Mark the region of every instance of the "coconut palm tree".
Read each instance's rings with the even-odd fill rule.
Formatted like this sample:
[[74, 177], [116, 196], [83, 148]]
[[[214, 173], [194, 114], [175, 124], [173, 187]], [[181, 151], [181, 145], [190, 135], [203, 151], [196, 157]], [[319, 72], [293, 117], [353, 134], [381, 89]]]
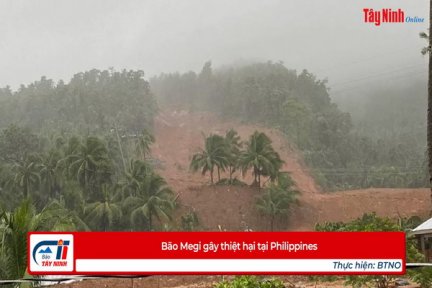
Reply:
[[101, 201], [97, 201], [87, 205], [84, 209], [85, 220], [94, 230], [107, 231], [114, 227], [116, 222], [120, 221], [122, 214], [120, 206], [115, 200], [117, 200], [113, 192], [109, 189], [108, 185], [103, 185], [102, 188], [103, 198]]
[[284, 175], [279, 177], [278, 183], [270, 183], [268, 187], [264, 189], [264, 194], [258, 199], [257, 204], [257, 209], [261, 212], [266, 215], [270, 218], [270, 230], [273, 231], [274, 229], [274, 222], [276, 217], [288, 214], [290, 206], [297, 201], [296, 198], [298, 192], [292, 188], [293, 182], [288, 175]]
[[225, 140], [222, 136], [216, 135], [211, 135], [205, 139], [205, 147], [199, 152], [193, 155], [190, 167], [193, 172], [201, 170], [203, 176], [208, 172], [210, 172], [211, 184], [214, 185], [213, 175], [215, 166], [218, 170], [218, 178], [220, 182], [220, 170], [225, 171], [225, 169], [228, 164], [228, 158], [226, 153], [226, 149]]
[[243, 175], [251, 168], [253, 169], [254, 180], [254, 184], [261, 188], [261, 176], [268, 176], [272, 180], [276, 180], [279, 170], [281, 169], [283, 162], [277, 152], [273, 149], [271, 140], [262, 132], [255, 131], [250, 137], [249, 141], [247, 143], [246, 150], [242, 152], [239, 158], [239, 162]]
[[40, 165], [40, 169], [41, 183], [44, 188], [48, 193], [49, 197], [54, 197], [54, 193], [59, 183], [59, 174], [60, 170], [58, 164], [62, 157], [61, 153], [57, 150], [50, 150], [48, 154], [43, 157]]
[[136, 144], [136, 150], [139, 155], [142, 155], [142, 160], [145, 160], [147, 155], [150, 153], [150, 145], [155, 142], [155, 139], [153, 135], [148, 130], [144, 129], [140, 135], [138, 136]]
[[69, 174], [74, 176], [87, 193], [90, 186], [96, 187], [104, 183], [108, 182], [111, 172], [111, 163], [109, 158], [107, 149], [103, 141], [96, 137], [88, 137], [72, 150], [72, 154], [67, 156], [68, 168]]
[[240, 153], [240, 151], [242, 144], [240, 140], [240, 136], [238, 134], [234, 129], [231, 129], [226, 132], [225, 138], [226, 152], [228, 160], [229, 180], [230, 183], [232, 183], [232, 176], [234, 172], [235, 172], [238, 165], [238, 160]]
[[15, 174], [13, 181], [14, 185], [20, 188], [23, 193], [24, 198], [26, 198], [36, 190], [37, 190], [39, 185], [41, 181], [40, 172], [40, 160], [36, 155], [27, 156], [23, 162], [17, 163], [11, 168]]
[[130, 160], [129, 165], [126, 170], [123, 178], [118, 182], [121, 188], [122, 194], [124, 198], [130, 196], [136, 196], [138, 193], [146, 176], [152, 173], [151, 167], [146, 162], [139, 160]]
[[[0, 266], [0, 275], [1, 279], [17, 279], [22, 278], [25, 274], [27, 266], [27, 232], [34, 231], [69, 231], [76, 230], [80, 225], [85, 230], [85, 224], [79, 221], [77, 217], [68, 212], [59, 202], [55, 201], [48, 204], [40, 213], [36, 213], [35, 209], [30, 199], [26, 199], [21, 202], [20, 206], [12, 212], [0, 211], [0, 265], [4, 265], [4, 267]], [[77, 227], [76, 223], [79, 223]]]
[[15, 176], [14, 172], [9, 165], [0, 165], [0, 203], [2, 203], [2, 209], [12, 209], [18, 206], [21, 197], [20, 196], [21, 188], [15, 182]]
[[149, 231], [153, 229], [153, 218], [156, 217], [159, 221], [171, 219], [171, 214], [174, 207], [172, 198], [173, 192], [167, 185], [166, 181], [160, 176], [154, 173], [145, 176], [145, 180], [140, 183], [140, 188], [138, 194], [135, 196], [130, 196], [124, 200], [123, 206], [126, 211], [131, 211], [130, 216], [130, 220], [133, 226], [137, 227], [139, 223], [147, 222]]

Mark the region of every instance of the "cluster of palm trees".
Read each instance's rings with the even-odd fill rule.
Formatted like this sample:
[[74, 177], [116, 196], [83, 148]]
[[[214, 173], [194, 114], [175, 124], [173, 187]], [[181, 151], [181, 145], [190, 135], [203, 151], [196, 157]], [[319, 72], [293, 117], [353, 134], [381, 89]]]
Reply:
[[[163, 178], [155, 172], [148, 160], [150, 144], [154, 142], [154, 137], [145, 130], [142, 134], [131, 137], [106, 137], [84, 136], [58, 137], [50, 141], [38, 141], [44, 143], [42, 149], [26, 151], [11, 161], [0, 159], [0, 223], [0, 279], [21, 279], [26, 273], [26, 239], [28, 231], [109, 231], [149, 231], [161, 228], [170, 219], [175, 207], [173, 193]], [[7, 133], [3, 133], [1, 137], [3, 141]], [[130, 154], [130, 159], [124, 159]]]
[[[237, 179], [232, 177], [236, 170], [240, 170], [243, 175], [251, 170], [254, 176], [253, 186], [258, 186], [260, 190], [264, 186], [263, 193], [257, 198], [257, 210], [269, 218], [270, 230], [273, 231], [277, 217], [288, 215], [292, 204], [296, 202], [296, 198], [298, 191], [294, 189], [294, 183], [289, 174], [280, 170], [284, 162], [281, 159], [279, 155], [272, 146], [272, 142], [265, 133], [256, 131], [250, 136], [248, 141], [244, 143], [240, 141], [240, 137], [236, 131], [232, 129], [227, 131], [224, 137], [222, 136], [213, 134], [205, 138], [204, 149], [193, 155], [190, 167], [192, 171], [196, 171], [201, 170], [203, 175], [209, 173], [211, 184], [214, 185], [214, 172], [217, 171], [218, 179], [218, 183], [227, 183], [226, 179], [220, 179], [220, 171], [227, 171], [229, 175], [228, 184], [235, 184]], [[262, 186], [261, 177], [268, 177], [271, 183]]]
[[216, 134], [212, 134], [205, 138], [204, 149], [193, 155], [190, 166], [191, 170], [195, 172], [201, 170], [203, 175], [209, 173], [211, 184], [214, 185], [214, 172], [217, 171], [218, 178], [218, 182], [221, 182], [220, 172], [228, 171], [229, 175], [229, 183], [232, 184], [234, 180], [232, 175], [239, 169], [244, 176], [251, 169], [254, 176], [253, 184], [261, 188], [261, 177], [268, 177], [272, 181], [276, 180], [283, 163], [279, 155], [272, 146], [272, 142], [268, 136], [262, 132], [255, 131], [245, 143], [241, 142], [238, 134], [235, 130], [231, 129], [226, 132], [224, 137]]
[[[64, 208], [72, 211], [87, 224], [90, 229], [103, 231], [112, 230], [154, 230], [155, 218], [161, 221], [170, 219], [174, 208], [173, 199], [173, 193], [163, 178], [157, 174], [146, 160], [133, 157], [129, 160], [125, 159], [124, 153], [119, 153], [123, 146], [121, 141], [109, 148], [107, 141], [95, 136], [78, 137], [74, 135], [67, 140], [57, 138], [48, 150], [38, 153], [30, 153], [21, 160], [9, 165], [0, 177], [3, 200], [10, 199], [9, 210], [18, 206], [23, 199], [32, 199], [37, 211], [41, 211], [47, 204], [54, 200], [64, 202]], [[123, 141], [133, 142], [135, 146], [132, 150], [137, 152], [138, 158], [145, 157], [149, 153], [150, 145], [155, 139], [144, 132], [143, 134]], [[122, 161], [114, 161], [115, 154], [121, 154]]]

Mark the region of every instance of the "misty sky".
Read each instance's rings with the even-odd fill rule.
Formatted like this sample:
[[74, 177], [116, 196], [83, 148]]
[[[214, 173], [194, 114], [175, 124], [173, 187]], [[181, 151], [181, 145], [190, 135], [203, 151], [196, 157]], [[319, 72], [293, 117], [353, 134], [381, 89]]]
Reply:
[[[97, 0], [73, 0], [68, 1], [50, 0], [25, 1], [17, 0], [0, 0], [0, 87], [10, 85], [15, 89], [22, 83], [28, 84], [44, 75], [55, 80], [62, 79], [68, 81], [73, 74], [94, 68], [143, 69], [147, 77], [163, 72], [200, 70], [205, 61], [211, 60], [215, 67], [239, 61], [283, 61], [287, 67], [299, 70], [306, 68], [321, 78], [327, 77], [334, 93], [357, 89], [367, 81], [394, 82], [426, 75], [427, 60], [419, 52], [426, 42], [418, 37], [419, 32], [428, 30], [428, 0], [389, 0], [385, 1], [369, 0], [202, 0], [141, 0], [137, 1]], [[403, 8], [408, 16], [425, 17], [425, 23], [385, 23], [379, 27], [363, 22], [363, 8]]]

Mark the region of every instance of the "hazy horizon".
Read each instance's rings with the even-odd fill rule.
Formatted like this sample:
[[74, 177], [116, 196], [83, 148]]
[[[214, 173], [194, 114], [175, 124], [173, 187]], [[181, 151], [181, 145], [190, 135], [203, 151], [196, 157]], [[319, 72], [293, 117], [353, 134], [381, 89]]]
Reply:
[[[0, 88], [9, 85], [15, 90], [21, 84], [28, 84], [44, 76], [56, 80], [68, 80], [76, 73], [92, 69], [140, 69], [144, 71], [147, 79], [163, 72], [174, 72], [199, 71], [206, 60], [211, 60], [214, 68], [239, 62], [264, 61], [283, 61], [288, 68], [298, 70], [307, 69], [322, 79], [327, 79], [334, 95], [358, 92], [365, 83], [372, 85], [394, 80], [399, 83], [406, 79], [426, 77], [427, 60], [419, 52], [426, 42], [418, 36], [420, 32], [427, 31], [427, 1], [351, 1], [341, 0], [317, 1], [256, 1], [177, 1], [85, 1], [63, 2], [48, 0], [34, 2], [26, 1], [2, 0], [0, 4], [0, 63], [3, 68], [0, 74]], [[408, 16], [425, 17], [425, 23], [383, 23], [380, 27], [363, 21], [363, 8], [403, 8]]]

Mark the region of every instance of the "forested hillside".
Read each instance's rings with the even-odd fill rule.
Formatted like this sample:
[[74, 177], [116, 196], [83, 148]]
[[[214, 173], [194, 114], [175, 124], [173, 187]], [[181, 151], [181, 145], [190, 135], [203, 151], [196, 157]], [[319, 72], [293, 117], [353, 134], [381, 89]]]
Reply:
[[160, 229], [165, 221], [169, 220], [174, 209], [173, 192], [162, 177], [157, 174], [149, 158], [150, 146], [155, 140], [150, 131], [153, 126], [153, 117], [157, 111], [156, 102], [141, 71], [92, 71], [76, 74], [67, 85], [61, 81], [56, 84], [45, 77], [12, 93], [8, 87], [1, 90], [0, 103], [0, 243], [0, 279], [20, 279], [26, 270], [26, 239], [28, 231], [63, 231], [86, 230], [98, 231], [119, 230], [149, 230]]
[[[423, 103], [419, 95], [408, 106], [403, 91], [396, 98], [384, 97], [375, 102], [371, 99], [365, 116], [353, 120], [349, 113], [344, 113], [332, 102], [326, 81], [321, 81], [307, 71], [298, 72], [288, 69], [281, 63], [259, 63], [238, 67], [226, 67], [214, 71], [208, 61], [200, 73], [164, 74], [147, 82], [142, 71], [94, 70], [77, 74], [67, 83], [62, 81], [55, 83], [45, 77], [14, 92], [7, 87], [0, 90], [0, 235], [0, 278], [16, 279], [22, 277], [26, 268], [25, 253], [26, 231], [53, 231], [78, 230], [107, 231], [195, 230], [215, 219], [207, 229], [218, 227], [261, 227], [262, 223], [254, 222], [258, 217], [265, 220], [269, 230], [279, 227], [288, 227], [288, 218], [293, 216], [297, 228], [326, 219], [340, 219], [342, 210], [333, 209], [333, 205], [355, 213], [382, 208], [382, 195], [368, 196], [373, 193], [386, 195], [383, 190], [325, 195], [319, 193], [302, 162], [302, 158], [321, 186], [329, 190], [363, 187], [417, 187], [425, 184], [423, 120], [403, 111], [389, 115], [404, 105], [414, 111]], [[408, 192], [416, 207], [408, 213], [417, 213], [420, 202], [407, 191], [390, 191], [396, 195], [388, 206], [399, 208], [393, 203]], [[236, 199], [222, 208], [215, 199], [226, 201], [230, 196]], [[205, 187], [206, 178], [192, 171], [209, 174], [211, 187]], [[160, 104], [165, 109], [156, 119]], [[252, 173], [250, 183], [245, 179]], [[356, 201], [357, 211], [351, 206]], [[196, 111], [191, 114], [181, 110]], [[210, 216], [202, 211], [212, 211]], [[299, 149], [303, 155], [297, 158]]]
[[12, 92], [9, 87], [0, 89], [0, 127], [5, 127], [12, 123], [39, 131], [43, 130], [47, 131], [92, 132], [109, 130], [115, 126], [137, 133], [143, 129], [152, 127], [153, 117], [157, 110], [156, 102], [150, 90], [148, 82], [144, 80], [144, 73], [140, 71], [122, 71], [106, 70], [102, 71], [94, 69], [86, 72], [75, 74], [68, 83], [61, 81], [57, 83], [45, 77], [28, 85], [21, 85], [17, 92]]
[[[325, 80], [320, 80], [306, 70], [299, 72], [286, 68], [282, 63], [258, 63], [236, 67], [229, 67], [213, 70], [210, 62], [206, 62], [200, 74], [196, 72], [164, 74], [150, 80], [152, 89], [162, 104], [178, 109], [197, 110], [207, 110], [218, 113], [222, 116], [238, 118], [250, 123], [260, 123], [280, 129], [298, 146], [317, 180], [325, 190], [343, 190], [355, 188], [378, 187], [424, 187], [427, 183], [427, 171], [424, 161], [425, 139], [422, 118], [415, 122], [404, 120], [403, 113], [394, 112], [402, 110], [407, 104], [421, 109], [422, 101], [412, 101], [405, 98], [401, 92], [395, 100], [391, 91], [380, 91], [376, 98], [378, 105], [374, 101], [370, 102], [369, 114], [376, 109], [375, 117], [386, 117], [390, 111], [395, 117], [383, 121], [383, 126], [377, 125], [379, 119], [370, 118], [360, 124], [354, 123], [349, 113], [342, 112], [332, 100]], [[385, 99], [394, 105], [389, 106]], [[385, 125], [391, 125], [392, 129]]]

